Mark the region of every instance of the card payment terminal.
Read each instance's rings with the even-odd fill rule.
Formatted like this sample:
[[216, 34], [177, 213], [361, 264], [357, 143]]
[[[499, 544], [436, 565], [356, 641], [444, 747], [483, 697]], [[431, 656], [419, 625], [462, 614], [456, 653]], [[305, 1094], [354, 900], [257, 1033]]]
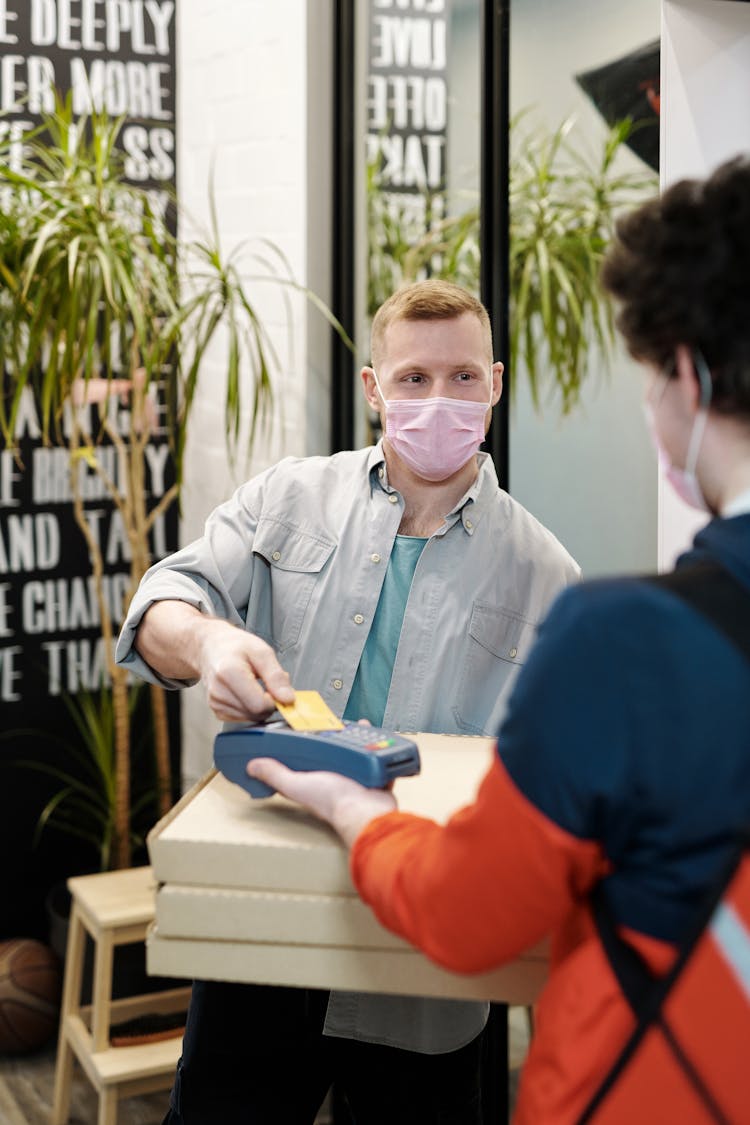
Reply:
[[374, 727], [357, 724], [344, 724], [342, 729], [322, 731], [292, 730], [284, 722], [226, 730], [216, 736], [214, 746], [214, 764], [229, 780], [241, 786], [255, 798], [270, 796], [275, 791], [258, 780], [248, 776], [245, 767], [249, 759], [263, 757], [275, 758], [291, 769], [300, 771], [323, 770], [341, 773], [370, 788], [381, 788], [394, 778], [420, 773], [419, 750], [413, 741], [399, 734]]

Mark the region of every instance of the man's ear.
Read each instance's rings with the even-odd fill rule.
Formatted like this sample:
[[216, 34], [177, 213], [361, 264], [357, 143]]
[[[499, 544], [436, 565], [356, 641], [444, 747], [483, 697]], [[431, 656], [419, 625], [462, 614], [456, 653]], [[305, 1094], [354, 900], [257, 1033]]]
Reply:
[[360, 375], [366, 400], [372, 409], [379, 412], [382, 405], [382, 401], [376, 387], [373, 368], [368, 366], [363, 366], [361, 370]]
[[496, 405], [499, 401], [501, 397], [503, 388], [503, 379], [504, 365], [499, 361], [492, 364], [492, 406]]
[[693, 351], [688, 345], [678, 344], [675, 350], [675, 381], [678, 386], [683, 403], [692, 415], [700, 409], [702, 398], [702, 387], [700, 375], [697, 369]]

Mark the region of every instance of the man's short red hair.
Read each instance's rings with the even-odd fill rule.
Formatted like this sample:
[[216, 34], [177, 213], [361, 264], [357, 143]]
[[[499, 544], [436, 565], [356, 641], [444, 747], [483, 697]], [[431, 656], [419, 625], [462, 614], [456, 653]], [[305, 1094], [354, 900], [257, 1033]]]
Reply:
[[430, 279], [401, 286], [383, 303], [374, 316], [371, 329], [371, 359], [374, 369], [378, 369], [385, 350], [385, 334], [391, 324], [400, 320], [442, 320], [456, 318], [468, 313], [477, 316], [486, 338], [489, 364], [493, 359], [493, 350], [491, 324], [486, 308], [474, 295], [459, 286], [445, 280]]

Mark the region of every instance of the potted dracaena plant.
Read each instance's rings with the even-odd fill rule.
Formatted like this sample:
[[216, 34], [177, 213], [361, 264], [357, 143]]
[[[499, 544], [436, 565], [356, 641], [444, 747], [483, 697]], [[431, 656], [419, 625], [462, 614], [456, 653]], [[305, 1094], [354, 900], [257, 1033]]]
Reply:
[[[217, 220], [212, 206], [212, 233], [201, 240], [171, 234], [146, 191], [125, 181], [117, 140], [121, 122], [99, 115], [75, 121], [69, 105], [62, 105], [24, 138], [21, 160], [0, 159], [0, 349], [5, 370], [4, 394], [0, 397], [0, 429], [6, 449], [15, 449], [15, 422], [26, 396], [33, 396], [44, 440], [64, 443], [68, 450], [74, 518], [86, 542], [98, 605], [108, 687], [69, 700], [82, 734], [78, 764], [50, 768], [61, 786], [40, 816], [40, 825], [51, 823], [95, 842], [102, 867], [129, 867], [132, 857], [130, 684], [113, 659], [114, 624], [103, 582], [105, 567], [102, 548], [87, 519], [81, 484], [84, 473], [97, 475], [122, 521], [130, 556], [128, 600], [151, 561], [151, 536], [156, 521], [178, 498], [187, 429], [207, 349], [221, 329], [226, 341], [225, 427], [230, 451], [236, 448], [245, 425], [251, 441], [273, 405], [271, 370], [278, 360], [241, 275], [238, 254], [225, 256], [219, 245]], [[163, 412], [175, 478], [155, 503], [147, 501], [145, 454], [154, 428], [157, 388], [163, 397]], [[172, 791], [166, 710], [161, 688], [150, 688], [159, 815], [169, 807]], [[333, 321], [318, 298], [295, 283], [282, 252], [267, 242], [255, 256], [258, 279], [302, 290]], [[127, 430], [113, 423], [115, 402], [126, 403]], [[250, 377], [249, 405], [242, 392], [244, 369]], [[119, 472], [113, 473], [106, 449], [115, 451]]]

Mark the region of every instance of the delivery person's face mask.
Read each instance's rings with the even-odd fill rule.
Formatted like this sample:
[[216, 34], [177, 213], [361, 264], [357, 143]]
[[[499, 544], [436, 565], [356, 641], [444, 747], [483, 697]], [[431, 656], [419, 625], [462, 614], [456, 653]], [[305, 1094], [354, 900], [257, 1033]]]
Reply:
[[411, 399], [385, 399], [376, 374], [373, 370], [376, 385], [386, 410], [385, 436], [393, 449], [411, 470], [422, 478], [431, 481], [445, 480], [461, 469], [478, 450], [485, 436], [485, 417], [492, 404], [492, 379], [490, 379], [490, 394], [489, 403], [442, 397]]
[[[662, 445], [657, 433], [654, 416], [660, 400], [654, 405], [647, 401], [644, 405], [647, 424], [663, 473], [676, 494], [688, 505], [699, 510], [706, 511], [710, 510], [704, 496], [696, 475], [697, 464], [708, 415], [708, 409], [712, 395], [712, 384], [708, 368], [701, 354], [695, 350], [693, 357], [694, 365], [699, 379], [701, 392], [700, 405], [695, 418], [687, 449], [685, 467], [681, 469], [673, 464], [668, 454]], [[668, 367], [663, 374], [666, 381], [664, 385], [665, 391], [672, 373]]]

